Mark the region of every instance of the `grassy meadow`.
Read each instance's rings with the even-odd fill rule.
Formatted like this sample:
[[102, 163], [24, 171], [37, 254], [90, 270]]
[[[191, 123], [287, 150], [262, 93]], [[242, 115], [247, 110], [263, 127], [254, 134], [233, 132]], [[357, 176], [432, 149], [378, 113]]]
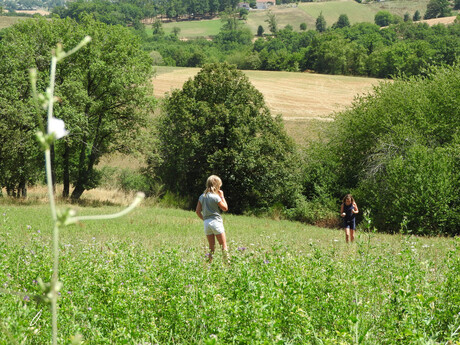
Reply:
[[14, 17], [0, 16], [0, 29], [6, 28], [11, 26], [15, 24], [21, 20], [28, 19], [25, 17]]
[[174, 27], [178, 27], [180, 30], [179, 37], [193, 39], [193, 38], [214, 36], [218, 34], [223, 24], [219, 18], [214, 19], [197, 21], [190, 21], [168, 22], [163, 24], [164, 31], [168, 34], [172, 33]]
[[[201, 222], [193, 212], [144, 204], [125, 218], [68, 226], [61, 231], [60, 260], [60, 279], [63, 285], [59, 300], [59, 344], [70, 344], [73, 336], [82, 335], [85, 344], [359, 344], [459, 344], [460, 308], [460, 243], [458, 238], [423, 238], [385, 235], [359, 231], [356, 243], [345, 245], [342, 231], [308, 226], [299, 223], [230, 215], [224, 216], [231, 260], [230, 265], [224, 266], [218, 252], [210, 265], [206, 260], [206, 245]], [[0, 206], [0, 277], [2, 302], [0, 306], [0, 344], [50, 344], [50, 312], [47, 304], [35, 302], [41, 294], [40, 281], [49, 282], [51, 274], [51, 218], [46, 204], [14, 205], [3, 201]], [[79, 214], [114, 213], [121, 207], [80, 207]]]

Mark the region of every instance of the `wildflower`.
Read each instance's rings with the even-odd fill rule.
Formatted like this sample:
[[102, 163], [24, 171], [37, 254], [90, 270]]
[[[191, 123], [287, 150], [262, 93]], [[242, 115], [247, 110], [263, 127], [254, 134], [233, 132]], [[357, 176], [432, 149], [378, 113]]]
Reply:
[[69, 133], [65, 128], [65, 124], [63, 120], [52, 117], [49, 122], [48, 125], [48, 133], [50, 134], [54, 134], [55, 138], [59, 139], [65, 136]]
[[92, 310], [92, 307], [89, 307], [87, 308], [89, 312], [90, 311]]
[[27, 230], [30, 230], [32, 228], [31, 225], [27, 225]]
[[264, 259], [264, 264], [269, 264], [270, 262], [271, 261], [265, 260]]
[[42, 232], [39, 230], [37, 230], [37, 233], [40, 234]]
[[246, 250], [248, 248], [244, 247], [238, 247], [237, 250], [242, 251]]
[[23, 299], [25, 302], [29, 302], [30, 300], [29, 296], [27, 295], [25, 295]]

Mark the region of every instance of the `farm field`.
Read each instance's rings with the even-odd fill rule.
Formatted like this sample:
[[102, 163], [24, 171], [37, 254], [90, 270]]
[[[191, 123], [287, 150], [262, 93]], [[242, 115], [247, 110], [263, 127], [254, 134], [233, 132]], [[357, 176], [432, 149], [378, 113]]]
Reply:
[[165, 33], [170, 34], [175, 26], [180, 29], [179, 37], [188, 38], [208, 37], [217, 35], [219, 32], [223, 24], [219, 18], [214, 19], [197, 21], [186, 21], [172, 22], [164, 23], [163, 26]]
[[[274, 114], [281, 114], [287, 120], [321, 119], [328, 120], [333, 112], [342, 110], [351, 104], [355, 96], [371, 92], [373, 86], [378, 84], [381, 80], [373, 78], [340, 76], [336, 75], [327, 75], [308, 73], [269, 71], [257, 71], [249, 70], [244, 72], [248, 77], [250, 81], [264, 96], [267, 105]], [[167, 93], [174, 89], [181, 88], [184, 82], [193, 77], [199, 72], [200, 68], [190, 68], [158, 66], [156, 76], [153, 80], [155, 96], [161, 98]]]
[[[332, 120], [332, 113], [343, 110], [351, 104], [356, 96], [372, 92], [372, 88], [382, 80], [372, 78], [314, 74], [310, 73], [266, 71], [244, 71], [253, 85], [264, 95], [265, 101], [273, 115], [282, 114], [288, 133], [299, 143], [303, 143], [306, 138], [316, 137], [318, 133], [314, 131], [322, 126], [317, 121], [327, 121]], [[173, 89], [181, 88], [184, 82], [198, 73], [200, 68], [165, 67], [161, 66], [156, 68], [157, 72], [156, 76], [153, 80], [155, 97], [161, 98]], [[318, 120], [313, 122], [310, 120]]]
[[0, 16], [0, 29], [6, 28], [11, 26], [15, 24], [21, 20], [27, 19], [27, 17], [14, 17]]
[[[201, 222], [193, 212], [143, 205], [126, 217], [109, 221], [91, 222], [62, 229], [60, 252], [60, 279], [63, 285], [59, 301], [59, 344], [69, 344], [72, 336], [80, 333], [87, 344], [315, 344], [373, 344], [458, 343], [460, 288], [460, 243], [458, 238], [422, 238], [358, 232], [358, 239], [352, 245], [345, 245], [341, 231], [308, 226], [298, 223], [229, 215], [224, 216], [231, 260], [227, 267], [222, 264], [221, 255], [217, 253], [212, 264], [206, 262], [205, 240]], [[13, 205], [2, 202], [0, 206], [0, 277], [2, 302], [0, 306], [0, 343], [50, 344], [50, 313], [47, 305], [34, 302], [34, 295], [40, 295], [39, 278], [49, 282], [51, 271], [51, 222], [48, 207], [42, 204]], [[120, 207], [78, 208], [80, 214], [114, 213]]]

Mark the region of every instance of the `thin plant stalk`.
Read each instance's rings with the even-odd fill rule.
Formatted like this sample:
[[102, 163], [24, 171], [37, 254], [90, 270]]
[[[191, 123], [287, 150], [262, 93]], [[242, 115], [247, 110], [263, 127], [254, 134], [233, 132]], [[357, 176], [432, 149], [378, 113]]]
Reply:
[[[41, 94], [42, 99], [46, 101], [48, 127], [46, 135], [40, 117], [39, 122], [42, 131], [36, 134], [44, 148], [45, 156], [45, 166], [47, 183], [49, 200], [52, 218], [54, 223], [53, 232], [53, 271], [48, 297], [51, 301], [52, 319], [52, 345], [57, 345], [58, 329], [58, 322], [57, 318], [58, 312], [57, 301], [60, 288], [59, 275], [59, 235], [60, 225], [64, 226], [84, 220], [110, 219], [119, 217], [130, 212], [141, 202], [144, 197], [144, 193], [138, 193], [135, 199], [131, 205], [125, 209], [117, 213], [109, 215], [88, 216], [76, 217], [74, 212], [70, 210], [66, 210], [66, 212], [58, 212], [56, 208], [55, 197], [53, 187], [50, 147], [55, 140], [67, 134], [62, 120], [54, 119], [53, 115], [54, 95], [56, 68], [59, 61], [77, 51], [92, 39], [87, 36], [74, 48], [68, 52], [62, 51], [62, 46], [58, 45], [56, 50], [51, 59], [50, 74], [50, 82], [44, 98]], [[32, 89], [35, 99], [39, 98], [36, 91], [36, 70], [31, 70]], [[59, 130], [51, 128], [51, 124], [56, 124], [56, 120], [62, 124], [62, 128]]]
[[[51, 282], [51, 298], [52, 320], [52, 344], [57, 345], [58, 324], [57, 323], [57, 301], [58, 293], [57, 289], [59, 273], [59, 227], [57, 221], [57, 217], [53, 186], [51, 164], [51, 158], [50, 149], [48, 146], [45, 151], [45, 158], [48, 193], [52, 218], [54, 223], [53, 232], [53, 272]], [[53, 56], [51, 62], [50, 83], [48, 91], [49, 92], [48, 111], [48, 124], [51, 120], [53, 115], [54, 91], [55, 74], [57, 61], [57, 57]]]

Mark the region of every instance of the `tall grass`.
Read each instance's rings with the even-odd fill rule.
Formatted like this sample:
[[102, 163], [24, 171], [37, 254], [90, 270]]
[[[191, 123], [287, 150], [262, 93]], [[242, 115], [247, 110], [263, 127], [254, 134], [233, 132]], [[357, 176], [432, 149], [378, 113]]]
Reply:
[[[406, 344], [460, 342], [457, 329], [460, 325], [460, 241], [452, 238], [422, 238], [358, 232], [358, 239], [353, 245], [345, 245], [342, 231], [311, 227], [298, 223], [229, 215], [224, 215], [232, 265], [224, 267], [219, 257], [209, 266], [204, 258], [206, 244], [201, 222], [193, 212], [142, 206], [127, 217], [66, 227], [61, 231], [60, 258], [60, 279], [64, 285], [59, 300], [59, 344], [69, 343], [73, 334], [81, 334], [87, 344], [192, 344], [274, 344], [356, 344]], [[2, 287], [22, 292], [21, 296], [1, 295], [0, 315], [8, 332], [0, 333], [0, 343], [8, 343], [11, 338], [21, 340], [27, 335], [27, 343], [37, 344], [49, 343], [51, 332], [48, 310], [31, 297], [41, 292], [36, 277], [48, 277], [51, 273], [49, 242], [52, 235], [49, 225], [52, 221], [44, 205], [26, 206], [0, 205], [0, 283]], [[116, 212], [120, 207], [103, 207], [79, 210], [89, 214]]]

